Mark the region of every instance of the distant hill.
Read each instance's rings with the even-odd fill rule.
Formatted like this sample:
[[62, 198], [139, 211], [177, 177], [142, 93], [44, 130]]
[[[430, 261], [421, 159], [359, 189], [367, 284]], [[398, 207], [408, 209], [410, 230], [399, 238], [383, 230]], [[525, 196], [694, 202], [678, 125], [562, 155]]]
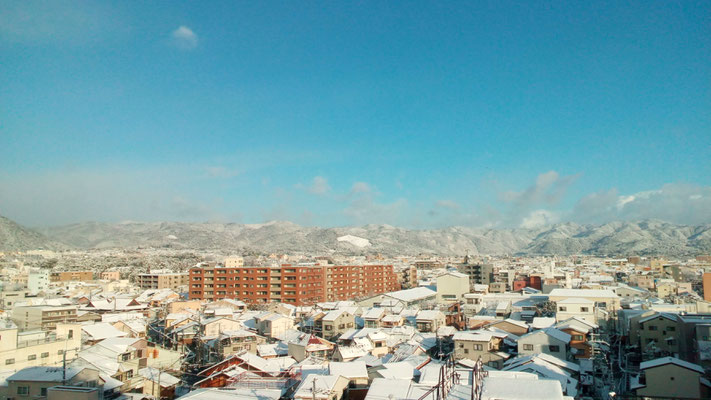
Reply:
[[69, 246], [53, 240], [38, 232], [22, 226], [4, 217], [0, 216], [0, 251], [17, 251], [40, 250], [58, 250], [67, 249]]
[[[539, 254], [656, 255], [680, 256], [711, 253], [711, 225], [686, 226], [657, 221], [627, 222], [613, 222], [601, 225], [581, 225], [573, 223], [564, 223], [536, 229], [495, 229], [454, 227], [432, 230], [412, 230], [385, 225], [368, 225], [360, 227], [331, 228], [303, 227], [290, 222], [275, 221], [266, 224], [250, 225], [229, 223], [129, 222], [115, 224], [90, 222], [39, 230], [49, 238], [76, 247], [90, 249], [149, 247], [183, 249], [212, 249], [264, 253], [369, 254], [380, 253], [386, 255], [413, 255], [424, 253], [447, 255], [482, 254], [508, 254], [535, 255]], [[13, 242], [25, 244], [26, 238]]]

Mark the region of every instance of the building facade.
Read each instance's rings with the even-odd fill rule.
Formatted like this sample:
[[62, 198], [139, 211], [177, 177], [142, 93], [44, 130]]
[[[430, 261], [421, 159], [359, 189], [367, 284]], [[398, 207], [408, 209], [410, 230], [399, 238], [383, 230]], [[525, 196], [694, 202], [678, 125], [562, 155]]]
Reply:
[[228, 298], [237, 299], [249, 304], [262, 304], [274, 302], [281, 302], [295, 305], [312, 304], [317, 302], [345, 300], [388, 292], [400, 289], [398, 277], [391, 265], [354, 265], [348, 266], [322, 265], [293, 265], [286, 264], [275, 267], [246, 267], [196, 266], [189, 270], [189, 299], [213, 300]]
[[140, 288], [144, 290], [149, 289], [170, 289], [176, 291], [182, 286], [186, 286], [188, 283], [188, 273], [176, 273], [176, 272], [160, 270], [161, 271], [155, 271], [138, 275], [137, 282]]

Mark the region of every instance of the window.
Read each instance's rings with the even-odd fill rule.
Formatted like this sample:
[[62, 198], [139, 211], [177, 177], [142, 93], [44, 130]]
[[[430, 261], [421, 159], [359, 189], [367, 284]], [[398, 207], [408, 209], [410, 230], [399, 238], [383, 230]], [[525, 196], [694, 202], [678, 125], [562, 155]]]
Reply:
[[582, 312], [589, 312], [589, 308], [587, 307], [581, 307], [580, 310]]
[[69, 330], [68, 333], [68, 339], [72, 339], [74, 335], [74, 330]]
[[559, 311], [564, 312], [568, 311], [567, 310], [567, 308], [563, 306], [561, 306], [560, 308], [559, 306]]
[[649, 331], [657, 331], [658, 329], [658, 327], [656, 326], [650, 325], [648, 328]]
[[49, 352], [45, 352], [41, 353], [41, 358], [48, 358], [49, 356]]
[[58, 350], [57, 353], [57, 355], [62, 355], [64, 354], [64, 350]]
[[464, 354], [469, 354], [469, 349], [464, 349]]
[[11, 359], [6, 359], [5, 361], [5, 365], [10, 365], [15, 363], [15, 359], [13, 358], [9, 358]]
[[523, 347], [524, 350], [527, 351], [533, 351], [534, 349], [534, 348], [533, 344], [524, 344]]
[[483, 350], [483, 346], [480, 344], [474, 344], [473, 346], [474, 350], [479, 351]]
[[28, 355], [28, 361], [36, 360], [37, 356], [34, 354], [30, 354], [32, 355]]
[[29, 386], [18, 386], [17, 390], [17, 394], [20, 395], [26, 396], [29, 395]]
[[551, 352], [559, 352], [560, 350], [560, 346], [556, 345], [550, 345], [549, 347], [548, 345], [550, 353]]
[[585, 340], [584, 339], [583, 335], [572, 335], [572, 340], [579, 341]]
[[48, 396], [47, 395], [47, 388], [41, 388], [40, 391], [40, 395], [44, 397]]

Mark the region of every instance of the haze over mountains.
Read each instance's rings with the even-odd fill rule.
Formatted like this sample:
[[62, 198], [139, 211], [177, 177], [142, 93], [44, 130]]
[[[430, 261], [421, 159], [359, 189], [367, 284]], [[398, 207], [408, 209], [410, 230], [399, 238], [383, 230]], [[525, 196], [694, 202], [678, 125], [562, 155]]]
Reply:
[[614, 222], [601, 225], [580, 225], [573, 223], [564, 223], [536, 229], [499, 229], [454, 227], [430, 230], [413, 230], [384, 225], [331, 228], [305, 227], [289, 222], [276, 221], [263, 224], [159, 222], [136, 222], [108, 223], [88, 222], [36, 230], [23, 227], [4, 217], [0, 217], [0, 250], [9, 251], [40, 249], [95, 249], [151, 247], [181, 249], [208, 249], [266, 253], [274, 252], [322, 254], [326, 253], [353, 254], [380, 253], [390, 255], [413, 255], [421, 253], [448, 255], [481, 254], [547, 254], [568, 255], [572, 254], [623, 255], [689, 255], [711, 253], [711, 225], [685, 226], [656, 221], [628, 222]]

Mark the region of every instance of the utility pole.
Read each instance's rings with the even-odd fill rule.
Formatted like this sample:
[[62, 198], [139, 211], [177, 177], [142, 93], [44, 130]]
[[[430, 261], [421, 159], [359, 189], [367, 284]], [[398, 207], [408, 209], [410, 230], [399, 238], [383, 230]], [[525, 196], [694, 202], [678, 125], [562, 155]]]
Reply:
[[314, 375], [314, 377], [312, 381], [312, 400], [316, 400], [316, 375]]
[[62, 385], [66, 385], [66, 350], [65, 350], [62, 355], [63, 357], [63, 368], [62, 381]]

